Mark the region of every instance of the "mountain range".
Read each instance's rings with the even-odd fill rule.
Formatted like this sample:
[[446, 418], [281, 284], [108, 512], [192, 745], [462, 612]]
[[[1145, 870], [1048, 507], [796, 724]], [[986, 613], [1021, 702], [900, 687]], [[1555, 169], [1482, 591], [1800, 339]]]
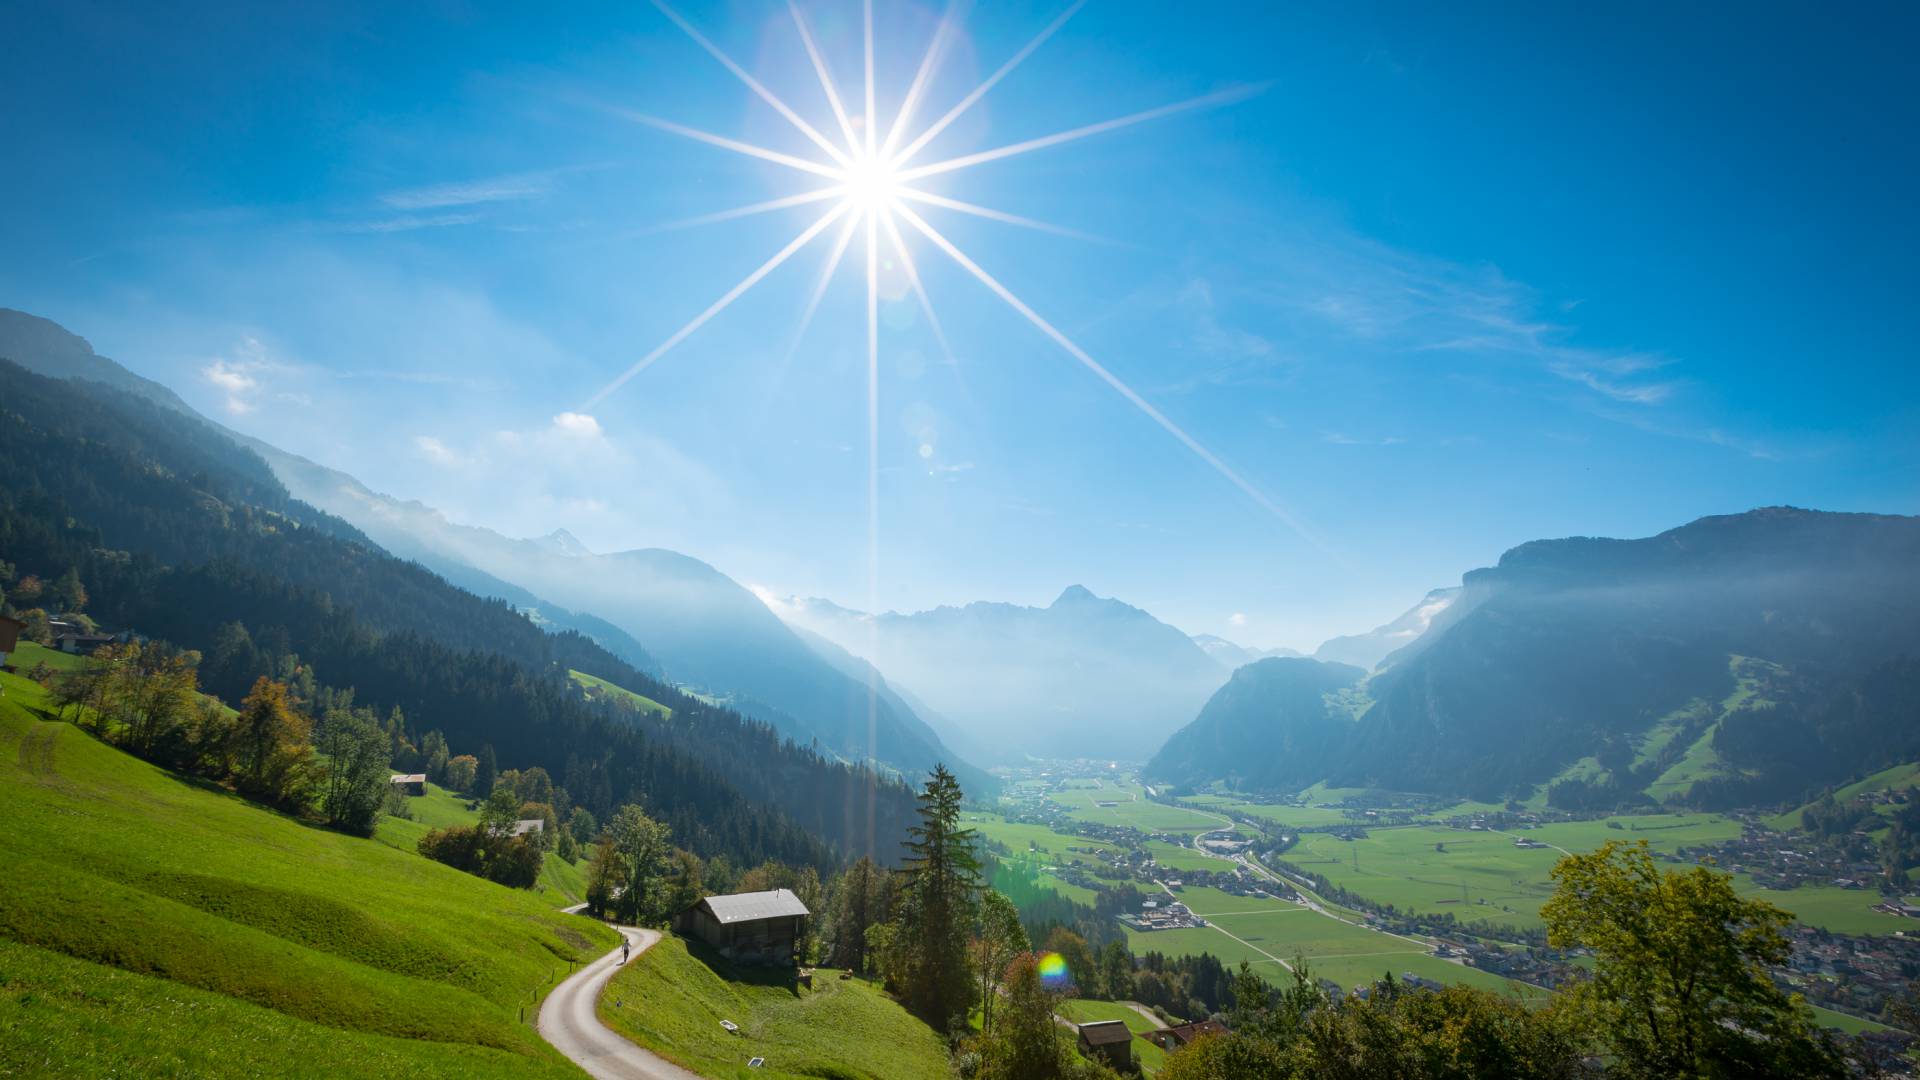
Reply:
[[1015, 752], [1052, 757], [1145, 758], [1225, 680], [1229, 670], [1191, 637], [1140, 609], [1074, 585], [1044, 608], [986, 601], [907, 614], [889, 612], [874, 616], [813, 597], [773, 601], [785, 619], [868, 659], [969, 740], [967, 746], [984, 761], [1006, 761]]
[[1245, 669], [1152, 759], [1149, 774], [1188, 785], [1225, 780], [1254, 788], [1291, 790], [1315, 781], [1485, 798], [1522, 797], [1544, 790], [1555, 805], [1582, 807], [1653, 801], [1729, 807], [1790, 797], [1920, 753], [1920, 518], [1775, 508], [1702, 519], [1643, 540], [1576, 538], [1530, 542], [1508, 551], [1495, 567], [1470, 572], [1421, 633], [1369, 677], [1319, 661], [1265, 660]]

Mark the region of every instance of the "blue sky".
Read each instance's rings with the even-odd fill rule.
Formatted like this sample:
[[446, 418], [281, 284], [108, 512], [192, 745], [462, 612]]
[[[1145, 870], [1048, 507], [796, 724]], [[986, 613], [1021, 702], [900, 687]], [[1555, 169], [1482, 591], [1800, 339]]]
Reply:
[[[1917, 76], [1903, 49], [1917, 28], [1911, 7], [1542, 10], [1536, 5], [1178, 5], [1094, 0], [929, 146], [926, 160], [965, 154], [1237, 87], [1257, 94], [935, 178], [937, 191], [1090, 235], [1056, 236], [928, 207], [926, 218], [1079, 346], [1283, 509], [1285, 519], [1248, 497], [923, 240], [910, 247], [947, 340], [943, 347], [895, 266], [882, 271], [878, 605], [902, 610], [985, 598], [1044, 603], [1075, 581], [1142, 606], [1190, 631], [1294, 647], [1379, 623], [1518, 542], [1549, 535], [1646, 535], [1700, 516], [1774, 503], [1905, 513], [1920, 511], [1920, 351], [1913, 345]], [[833, 237], [831, 230], [660, 361], [590, 409], [583, 403], [813, 221], [818, 205], [681, 230], [663, 225], [813, 187], [806, 175], [634, 123], [636, 111], [801, 155], [812, 145], [651, 6], [344, 5], [313, 11], [27, 3], [9, 7], [0, 36], [0, 304], [49, 315], [226, 422], [463, 520], [526, 536], [565, 526], [593, 547], [672, 546], [763, 588], [867, 605], [864, 282], [849, 259], [796, 347], [793, 333]], [[783, 3], [687, 5], [685, 16], [822, 131], [836, 127]], [[943, 113], [1062, 12], [1058, 4], [992, 3], [967, 16], [918, 116]], [[876, 23], [879, 115], [892, 116], [941, 9], [881, 2]], [[812, 0], [802, 5], [856, 114], [860, 63], [857, 4]]]

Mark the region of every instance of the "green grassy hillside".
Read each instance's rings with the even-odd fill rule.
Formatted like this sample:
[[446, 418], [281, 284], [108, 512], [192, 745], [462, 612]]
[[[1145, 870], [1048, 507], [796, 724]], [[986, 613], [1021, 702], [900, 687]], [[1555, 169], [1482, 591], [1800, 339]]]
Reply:
[[42, 689], [22, 677], [0, 674], [0, 857], [7, 867], [0, 912], [0, 1074], [79, 1075], [576, 1076], [580, 1073], [539, 1040], [521, 1014], [574, 961], [599, 954], [616, 940], [604, 927], [558, 913], [541, 895], [496, 886], [383, 843], [352, 838], [259, 808], [215, 787], [182, 780], [97, 742], [70, 724], [47, 719]]
[[671, 717], [672, 709], [652, 699], [603, 679], [575, 670], [570, 670], [569, 674], [574, 682], [587, 690], [590, 696], [605, 695], [627, 702], [643, 712], [652, 713], [665, 717]]
[[[903, 1080], [949, 1076], [948, 1060], [941, 1038], [877, 989], [860, 980], [840, 980], [836, 971], [820, 970], [810, 991], [776, 980], [768, 969], [735, 969], [704, 953], [695, 957], [681, 939], [668, 936], [617, 973], [600, 1002], [599, 1017], [618, 1033], [706, 1077], [722, 1080], [787, 1080], [804, 1077], [831, 1077], [837, 1080]], [[739, 1025], [740, 1034], [730, 1034], [719, 1025], [725, 1019]], [[767, 1059], [764, 1068], [748, 1068], [747, 1061], [757, 1055]]]

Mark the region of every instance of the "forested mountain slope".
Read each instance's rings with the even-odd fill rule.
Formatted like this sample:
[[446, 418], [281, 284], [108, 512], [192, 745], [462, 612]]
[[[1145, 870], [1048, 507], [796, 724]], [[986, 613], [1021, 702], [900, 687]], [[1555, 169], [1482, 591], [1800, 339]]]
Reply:
[[802, 742], [852, 761], [871, 760], [914, 775], [944, 761], [975, 793], [991, 786], [985, 774], [964, 764], [905, 703], [883, 691], [871, 702], [867, 683], [836, 667], [799, 639], [754, 594], [712, 566], [684, 554], [663, 549], [642, 549], [600, 555], [541, 540], [514, 540], [487, 529], [454, 524], [433, 508], [380, 495], [346, 474], [256, 443], [277, 474], [302, 498], [355, 523], [387, 549], [464, 581], [497, 580], [598, 616], [640, 639], [669, 680], [727, 700], [728, 704]]
[[[643, 801], [690, 849], [750, 863], [766, 858], [821, 865], [874, 841], [889, 856], [912, 803], [905, 788], [785, 742], [771, 729], [666, 687], [577, 632], [549, 634], [501, 601], [481, 599], [373, 546], [346, 524], [291, 499], [259, 458], [193, 418], [95, 383], [47, 379], [0, 361], [0, 551], [21, 573], [52, 579], [77, 571], [96, 619], [203, 650], [202, 683], [210, 691], [236, 701], [257, 676], [304, 664], [323, 685], [354, 688], [359, 700], [384, 711], [398, 705], [418, 731], [440, 729], [458, 754], [493, 746], [503, 768], [541, 766], [598, 814], [623, 801]], [[572, 668], [629, 688], [671, 707], [668, 720], [588, 700], [566, 675]]]
[[1237, 787], [1261, 791], [1292, 790], [1309, 786], [1324, 777], [1325, 762], [1342, 751], [1354, 720], [1341, 693], [1357, 687], [1367, 674], [1359, 667], [1291, 657], [1261, 659], [1237, 668], [1226, 685], [1214, 694], [1193, 722], [1167, 743], [1147, 766], [1148, 775], [1183, 785], [1201, 785], [1218, 780]]
[[[1300, 747], [1273, 773], [1403, 790], [1502, 797], [1553, 784], [1554, 800], [1569, 807], [1649, 799], [1724, 805], [1784, 798], [1920, 754], [1920, 518], [1772, 508], [1700, 520], [1641, 541], [1582, 538], [1529, 543], [1508, 552], [1497, 566], [1466, 574], [1463, 591], [1435, 627], [1364, 685], [1370, 703], [1339, 739]], [[1245, 767], [1204, 750], [1217, 736], [1198, 723], [1171, 739], [1160, 760], [1188, 779], [1227, 778]], [[1233, 712], [1249, 735], [1277, 739], [1303, 721], [1296, 703], [1275, 696], [1265, 707], [1240, 704]]]

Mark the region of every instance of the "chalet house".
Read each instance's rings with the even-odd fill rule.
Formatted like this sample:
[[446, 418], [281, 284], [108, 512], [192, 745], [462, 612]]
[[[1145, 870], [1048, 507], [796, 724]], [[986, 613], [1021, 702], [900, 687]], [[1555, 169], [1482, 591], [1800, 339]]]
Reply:
[[120, 642], [123, 638], [111, 634], [86, 632], [75, 630], [56, 634], [53, 639], [53, 647], [61, 652], [74, 655], [90, 655], [103, 646]]
[[1218, 1021], [1211, 1019], [1177, 1025], [1147, 1033], [1142, 1037], [1165, 1050], [1171, 1051], [1184, 1046], [1203, 1035], [1225, 1033], [1226, 1027]]
[[424, 774], [396, 774], [391, 776], [390, 782], [392, 786], [405, 796], [424, 796], [426, 792], [426, 778]]
[[1125, 1072], [1132, 1071], [1131, 1032], [1122, 1020], [1105, 1020], [1078, 1025], [1078, 1045], [1082, 1054], [1091, 1059], [1103, 1061], [1115, 1069]]
[[19, 636], [26, 628], [26, 624], [10, 617], [0, 616], [0, 666], [5, 666], [9, 654], [17, 648]]
[[796, 963], [798, 942], [810, 912], [792, 891], [783, 888], [770, 891], [707, 897], [674, 916], [673, 927], [678, 934], [703, 941], [731, 961], [752, 964], [790, 965]]
[[72, 655], [90, 655], [99, 648], [111, 644], [125, 644], [135, 640], [145, 641], [145, 638], [129, 630], [110, 632], [95, 629], [89, 630], [83, 623], [67, 618], [56, 618], [49, 621], [52, 648]]

